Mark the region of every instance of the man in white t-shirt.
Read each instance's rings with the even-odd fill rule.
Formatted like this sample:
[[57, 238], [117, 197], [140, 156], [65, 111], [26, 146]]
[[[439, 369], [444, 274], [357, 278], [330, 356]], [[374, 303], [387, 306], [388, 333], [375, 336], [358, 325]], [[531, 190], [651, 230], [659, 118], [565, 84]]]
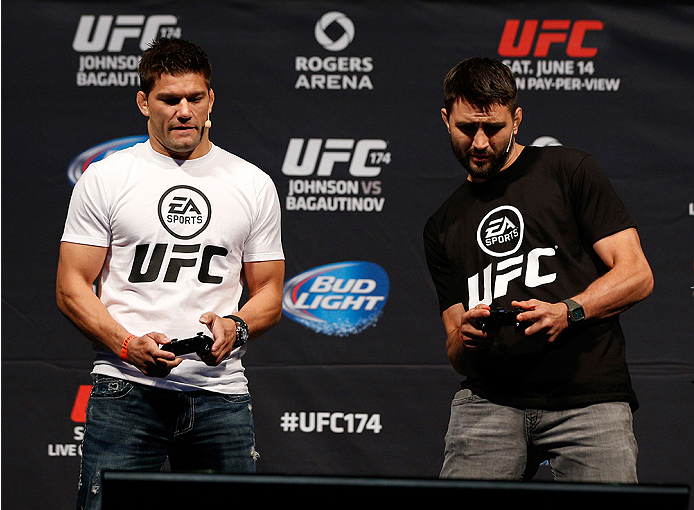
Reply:
[[[247, 349], [246, 341], [262, 334], [280, 320], [284, 269], [279, 202], [273, 181], [257, 167], [210, 143], [209, 132], [214, 93], [210, 86], [211, 67], [203, 49], [187, 41], [162, 38], [144, 52], [139, 69], [142, 89], [137, 93], [137, 105], [147, 120], [149, 141], [118, 152], [89, 166], [75, 186], [61, 243], [57, 280], [57, 302], [61, 311], [94, 343], [96, 354], [93, 371], [94, 383], [87, 412], [77, 508], [100, 508], [101, 474], [104, 470], [160, 471], [167, 458], [174, 471], [254, 472], [256, 458], [251, 403], [241, 358]], [[193, 338], [201, 332], [212, 341], [194, 346], [194, 352], [169, 352], [172, 341]], [[249, 298], [238, 308], [245, 280]], [[99, 292], [92, 291], [97, 279]]]

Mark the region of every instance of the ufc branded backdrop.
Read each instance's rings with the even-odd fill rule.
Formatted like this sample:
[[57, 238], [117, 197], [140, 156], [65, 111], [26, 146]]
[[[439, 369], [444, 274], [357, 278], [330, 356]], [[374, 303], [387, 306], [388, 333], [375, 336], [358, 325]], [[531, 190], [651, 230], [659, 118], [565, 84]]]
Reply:
[[64, 509], [73, 507], [93, 353], [90, 343], [56, 310], [54, 288], [59, 243], [70, 194], [87, 163], [143, 139], [147, 125], [135, 105], [137, 60], [150, 40], [162, 36], [182, 37], [203, 45], [211, 58], [216, 99], [211, 140], [263, 168], [276, 182], [282, 206], [286, 273], [283, 320], [251, 346], [244, 359], [253, 399], [260, 473], [435, 478], [441, 466], [450, 400], [461, 382], [446, 358], [444, 332], [423, 252], [421, 231], [427, 218], [466, 176], [452, 153], [441, 116], [443, 75], [457, 62], [472, 55], [501, 58], [516, 74], [524, 117], [517, 140], [524, 145], [560, 144], [585, 149], [597, 157], [636, 221], [657, 282], [652, 296], [623, 315], [628, 360], [641, 407], [634, 415], [642, 483], [694, 483], [693, 406], [694, 181], [692, 171], [694, 8], [681, 3], [517, 2], [179, 1], [117, 2], [6, 0], [2, 5], [2, 499], [3, 509]]

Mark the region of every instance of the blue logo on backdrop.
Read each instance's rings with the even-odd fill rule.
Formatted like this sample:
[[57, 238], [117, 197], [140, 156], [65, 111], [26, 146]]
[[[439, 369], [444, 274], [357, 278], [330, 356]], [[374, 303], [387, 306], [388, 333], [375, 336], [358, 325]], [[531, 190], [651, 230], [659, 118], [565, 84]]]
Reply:
[[375, 325], [382, 314], [389, 292], [389, 281], [386, 272], [375, 263], [359, 261], [350, 261], [321, 266], [300, 274], [285, 283], [283, 298], [283, 312], [295, 321], [319, 333], [332, 336], [346, 336], [359, 333], [368, 327]]
[[139, 135], [121, 138], [102, 143], [83, 152], [76, 157], [70, 162], [67, 173], [69, 180], [73, 186], [79, 179], [88, 166], [93, 162], [100, 161], [112, 153], [132, 146], [150, 139], [147, 135]]

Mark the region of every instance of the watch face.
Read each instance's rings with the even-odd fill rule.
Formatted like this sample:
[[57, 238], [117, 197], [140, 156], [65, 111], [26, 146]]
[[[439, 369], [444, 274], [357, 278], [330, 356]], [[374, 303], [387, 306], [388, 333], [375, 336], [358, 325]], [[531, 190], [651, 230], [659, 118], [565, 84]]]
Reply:
[[583, 308], [581, 305], [570, 299], [562, 301], [567, 305], [568, 311], [568, 320], [570, 324], [581, 321], [585, 319], [585, 313]]
[[579, 309], [576, 309], [571, 312], [572, 320], [574, 321], [578, 321], [582, 320], [586, 317], [582, 308], [577, 308]]

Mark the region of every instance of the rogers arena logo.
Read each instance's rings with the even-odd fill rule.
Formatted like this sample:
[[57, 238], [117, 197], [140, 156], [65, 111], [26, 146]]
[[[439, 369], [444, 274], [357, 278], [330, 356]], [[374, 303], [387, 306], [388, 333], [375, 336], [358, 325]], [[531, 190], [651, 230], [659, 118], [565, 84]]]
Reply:
[[68, 180], [74, 186], [84, 172], [91, 163], [102, 160], [112, 153], [135, 145], [146, 141], [150, 138], [146, 135], [139, 135], [120, 138], [105, 142], [86, 150], [73, 159], [69, 164], [67, 172]]
[[[373, 90], [373, 86], [369, 74], [374, 68], [372, 56], [324, 55], [295, 56], [295, 71], [299, 73], [294, 88], [312, 90], [360, 90], [364, 89]], [[354, 22], [343, 13], [336, 11], [331, 11], [323, 15], [317, 22], [314, 28], [314, 35], [316, 40], [323, 49], [332, 52], [340, 52], [344, 50], [353, 42], [356, 32]]]
[[[353, 23], [347, 16], [340, 12], [335, 11], [324, 14], [315, 26], [314, 32], [316, 40], [327, 50], [336, 52], [344, 50], [350, 44], [354, 38], [355, 32], [355, 27]], [[325, 31], [334, 23], [338, 24], [343, 31], [341, 36], [334, 41]]]
[[515, 75], [518, 90], [548, 90], [602, 92], [618, 92], [621, 82], [621, 78], [607, 78], [598, 76], [596, 62], [600, 44], [604, 41], [605, 36], [603, 32], [605, 25], [601, 20], [535, 19], [507, 19], [499, 41], [498, 51], [499, 57], [507, 57], [503, 61]]
[[385, 271], [375, 263], [359, 261], [351, 261], [321, 266], [300, 274], [285, 283], [283, 297], [283, 311], [291, 319], [318, 333], [342, 337], [357, 334], [370, 326], [374, 326], [382, 314], [389, 294], [389, 280]]
[[133, 15], [81, 15], [71, 47], [80, 54], [78, 71], [76, 75], [76, 85], [82, 87], [87, 86], [106, 87], [115, 86], [119, 87], [139, 86], [139, 78], [137, 70], [141, 54], [153, 40], [160, 38], [181, 38], [181, 28], [177, 26], [178, 20], [176, 16], [168, 14], [144, 15], [137, 14]]
[[519, 210], [512, 206], [499, 206], [487, 214], [480, 223], [477, 230], [477, 238], [478, 244], [483, 251], [489, 255], [496, 257], [502, 257], [510, 255], [516, 252], [522, 243], [524, 231], [524, 223], [523, 218]]

